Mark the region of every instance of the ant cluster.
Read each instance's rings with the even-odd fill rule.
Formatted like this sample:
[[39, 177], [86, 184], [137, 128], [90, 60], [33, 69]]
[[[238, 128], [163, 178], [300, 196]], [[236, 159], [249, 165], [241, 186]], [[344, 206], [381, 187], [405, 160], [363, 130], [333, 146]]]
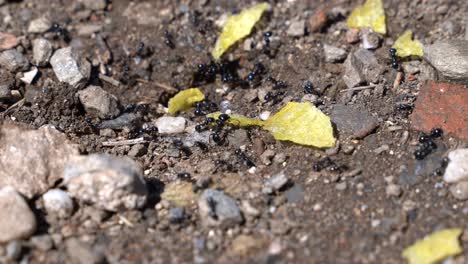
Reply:
[[429, 135], [423, 134], [420, 136], [418, 140], [420, 144], [417, 149], [414, 153], [414, 155], [417, 160], [421, 160], [423, 159], [430, 154], [433, 150], [437, 149], [437, 146], [433, 140], [434, 139], [441, 137], [443, 134], [443, 130], [440, 128], [435, 128], [433, 129], [432, 129]]
[[194, 112], [196, 116], [203, 116], [207, 114], [207, 113], [211, 113], [217, 111], [218, 109], [218, 107], [216, 103], [212, 102], [208, 99], [207, 99], [202, 100], [202, 101], [194, 103], [195, 110]]
[[287, 87], [287, 83], [281, 80], [277, 80], [270, 76], [266, 80], [274, 84], [273, 85], [272, 91], [267, 92], [264, 98], [265, 102], [272, 102], [272, 104], [276, 104], [280, 102], [283, 98], [281, 97], [287, 92], [283, 90], [283, 89]]
[[392, 68], [397, 69], [398, 69], [399, 65], [397, 61], [397, 57], [396, 54], [397, 50], [394, 48], [390, 48], [389, 51], [391, 59], [391, 64]]
[[70, 42], [71, 39], [70, 36], [69, 32], [63, 27], [61, 27], [58, 23], [54, 23], [50, 29], [49, 28], [49, 32], [55, 33], [57, 37], [62, 39], [66, 42]]
[[230, 118], [230, 116], [226, 114], [220, 114], [217, 119], [211, 117], [207, 117], [204, 122], [200, 123], [195, 126], [195, 131], [200, 132], [207, 130], [209, 128], [214, 126], [214, 130], [210, 135], [210, 139], [218, 145], [222, 145], [225, 141], [227, 134], [225, 131], [223, 133], [223, 127], [224, 129], [226, 123]]
[[175, 45], [174, 43], [172, 34], [168, 31], [166, 30], [164, 33], [164, 44], [170, 48], [171, 49], [175, 49]]
[[324, 157], [326, 158], [321, 159], [314, 164], [313, 163], [312, 169], [317, 172], [319, 172], [325, 168], [332, 172], [341, 172], [346, 169], [344, 166], [340, 166], [338, 165], [328, 157]]
[[215, 81], [217, 75], [220, 75], [223, 83], [237, 84], [242, 80], [238, 76], [236, 69], [238, 68], [238, 61], [228, 62], [224, 61], [220, 63], [212, 62], [208, 64], [200, 63], [197, 67], [197, 71], [194, 75], [194, 84], [206, 83], [210, 83]]

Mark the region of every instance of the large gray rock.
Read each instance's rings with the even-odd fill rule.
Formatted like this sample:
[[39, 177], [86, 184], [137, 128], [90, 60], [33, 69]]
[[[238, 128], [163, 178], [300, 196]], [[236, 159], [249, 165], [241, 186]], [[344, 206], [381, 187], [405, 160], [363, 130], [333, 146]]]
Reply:
[[27, 58], [21, 53], [14, 49], [9, 49], [11, 50], [7, 50], [0, 53], [0, 66], [1, 66], [12, 72], [23, 71], [25, 71], [29, 69], [29, 62]]
[[120, 211], [126, 209], [135, 209], [143, 207], [146, 202], [146, 198], [148, 193], [146, 185], [142, 175], [142, 169], [136, 162], [126, 157], [119, 157], [102, 154], [95, 154], [87, 156], [75, 156], [67, 165], [64, 172], [64, 182], [71, 196], [83, 201], [94, 204], [97, 208], [113, 211]]
[[223, 192], [211, 189], [206, 189], [203, 193], [199, 199], [198, 204], [200, 217], [202, 222], [204, 226], [211, 227], [216, 226], [222, 228], [228, 228], [236, 225], [242, 223], [243, 219], [241, 212], [237, 205], [235, 200], [228, 196], [223, 193]]
[[37, 66], [46, 66], [48, 63], [53, 51], [53, 48], [51, 42], [46, 39], [42, 38], [38, 38], [33, 41], [33, 63]]
[[351, 55], [349, 55], [344, 64], [345, 68], [343, 79], [348, 88], [352, 88], [357, 86], [366, 82], [368, 83], [370, 82], [377, 83], [381, 74], [383, 70], [383, 66], [379, 64], [376, 58], [373, 53], [365, 49], [359, 49]]
[[87, 83], [90, 76], [91, 70], [91, 64], [83, 58], [80, 58], [79, 54], [69, 47], [57, 50], [51, 58], [50, 62], [57, 77], [59, 81], [64, 82], [76, 87], [82, 87]]
[[447, 41], [439, 41], [433, 44], [424, 47], [424, 58], [444, 77], [451, 80], [467, 83], [468, 81], [468, 40], [451, 40]]
[[333, 107], [331, 114], [331, 119], [336, 125], [340, 136], [345, 135], [349, 135], [354, 138], [362, 138], [370, 134], [378, 125], [378, 120], [369, 113], [368, 111], [351, 106], [338, 104]]
[[0, 187], [5, 186], [11, 186], [28, 198], [32, 198], [37, 195], [44, 193], [61, 178], [65, 164], [71, 156], [78, 154], [78, 150], [77, 146], [71, 144], [63, 133], [50, 126], [45, 126], [35, 130], [31, 130], [17, 125], [7, 124], [0, 127]]
[[35, 217], [24, 198], [11, 187], [8, 186], [0, 189], [0, 243], [4, 243], [12, 240], [29, 238], [36, 230], [37, 225]]
[[109, 119], [117, 116], [120, 114], [119, 103], [117, 97], [111, 94], [104, 90], [100, 87], [96, 86], [88, 86], [86, 89], [80, 90], [77, 94], [87, 113], [93, 115], [97, 116], [104, 119]]

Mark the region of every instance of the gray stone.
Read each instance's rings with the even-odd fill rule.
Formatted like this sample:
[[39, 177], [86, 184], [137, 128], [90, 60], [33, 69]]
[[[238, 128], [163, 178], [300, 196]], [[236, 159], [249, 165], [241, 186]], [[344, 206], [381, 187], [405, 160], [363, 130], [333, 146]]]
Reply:
[[291, 21], [291, 22], [288, 28], [287, 33], [288, 36], [296, 37], [300, 37], [304, 35], [305, 31], [305, 20], [298, 20], [296, 21]]
[[28, 32], [31, 33], [43, 33], [50, 29], [52, 27], [52, 23], [48, 18], [44, 17], [40, 17], [31, 21], [28, 28]]
[[444, 181], [451, 183], [464, 181], [468, 181], [468, 147], [463, 149], [457, 149], [452, 151], [447, 155], [450, 161], [445, 171], [444, 176]]
[[445, 145], [439, 143], [437, 149], [434, 151], [423, 160], [419, 160], [411, 159], [407, 166], [403, 167], [396, 172], [401, 174], [398, 179], [398, 184], [408, 186], [413, 186], [419, 183], [426, 177], [432, 175], [440, 167], [443, 156], [447, 149]]
[[99, 118], [106, 119], [114, 118], [120, 114], [119, 103], [117, 97], [111, 94], [104, 90], [100, 87], [91, 85], [86, 88], [87, 89], [80, 90], [77, 94], [80, 100], [83, 105], [86, 112], [91, 115], [98, 116]]
[[336, 124], [339, 133], [349, 135], [354, 138], [364, 138], [377, 128], [378, 124], [378, 120], [374, 117], [366, 110], [359, 109], [355, 107], [341, 104], [338, 104], [333, 107], [331, 114], [331, 118], [332, 122]]
[[35, 130], [30, 130], [18, 125], [6, 124], [0, 128], [1, 137], [0, 138], [0, 186], [11, 186], [28, 198], [32, 198], [45, 192], [59, 180], [62, 175], [63, 169], [67, 160], [72, 156], [78, 154], [78, 150], [77, 146], [71, 144], [63, 133], [50, 126], [45, 126]]
[[51, 42], [46, 39], [42, 38], [38, 38], [33, 41], [33, 64], [40, 67], [46, 66], [48, 64], [53, 51], [53, 47], [51, 43]]
[[183, 207], [178, 207], [174, 208], [171, 208], [169, 211], [169, 218], [171, 223], [180, 223], [184, 221], [185, 215], [185, 211]]
[[288, 183], [289, 179], [288, 178], [284, 172], [281, 172], [275, 175], [271, 178], [265, 181], [264, 186], [265, 188], [270, 189], [274, 191], [278, 191], [279, 190]]
[[80, 0], [80, 2], [84, 4], [86, 8], [97, 11], [99, 10], [103, 10], [106, 8], [107, 4], [107, 0]]
[[0, 65], [11, 72], [24, 71], [28, 70], [29, 68], [29, 62], [27, 58], [21, 53], [14, 49], [10, 49], [12, 50], [7, 50], [0, 53]]
[[137, 144], [133, 146], [132, 147], [128, 153], [129, 156], [132, 157], [139, 157], [147, 153], [147, 149], [144, 145], [140, 144]]
[[166, 134], [175, 134], [184, 132], [186, 124], [186, 122], [185, 118], [181, 117], [175, 117], [166, 116], [158, 118], [155, 122], [156, 127], [157, 125], [158, 131], [159, 133]]
[[71, 196], [76, 198], [82, 201], [94, 204], [97, 208], [113, 211], [120, 211], [126, 209], [136, 209], [141, 208], [145, 205], [148, 192], [142, 173], [141, 167], [134, 161], [126, 157], [119, 157], [102, 154], [94, 154], [86, 156], [76, 156], [69, 161], [64, 171], [64, 182]]
[[142, 118], [138, 115], [134, 113], [125, 113], [114, 119], [110, 120], [104, 120], [99, 126], [100, 129], [122, 129], [126, 127], [127, 128], [131, 130], [132, 130], [141, 119]]
[[460, 200], [467, 200], [468, 198], [468, 181], [462, 181], [464, 182], [459, 182], [451, 186], [450, 189], [451, 194], [457, 199]]
[[325, 57], [325, 61], [331, 63], [340, 62], [346, 59], [347, 53], [345, 50], [337, 47], [325, 44], [324, 43], [323, 50], [324, 48]]
[[444, 77], [448, 79], [465, 83], [468, 82], [468, 40], [452, 40], [448, 41], [439, 41], [433, 44], [424, 47], [424, 58]]
[[300, 203], [304, 201], [304, 189], [302, 185], [298, 184], [294, 184], [294, 186], [285, 192], [285, 195], [288, 203]]
[[103, 25], [97, 24], [79, 24], [81, 25], [77, 25], [77, 34], [80, 36], [90, 36], [95, 33], [102, 31], [103, 27]]
[[71, 47], [63, 48], [56, 51], [51, 58], [50, 62], [57, 77], [59, 81], [64, 82], [76, 87], [82, 87], [87, 83], [90, 76], [91, 70], [91, 64], [84, 59], [79, 57], [78, 53], [74, 51]]
[[368, 28], [365, 28], [361, 31], [362, 35], [362, 44], [364, 49], [372, 50], [376, 49], [380, 46], [381, 38], [379, 34]]
[[198, 200], [198, 205], [200, 217], [203, 225], [209, 227], [214, 227], [227, 228], [232, 227], [238, 224], [242, 223], [243, 219], [241, 212], [237, 205], [235, 200], [228, 196], [223, 193], [223, 192], [211, 189], [206, 189]]
[[35, 216], [22, 196], [11, 187], [8, 186], [0, 189], [0, 243], [5, 243], [17, 239], [28, 239], [36, 230], [37, 225]]
[[395, 184], [388, 184], [386, 188], [386, 195], [389, 196], [399, 197], [401, 195], [402, 191], [401, 187], [399, 185]]
[[46, 192], [43, 196], [44, 206], [48, 214], [52, 214], [56, 215], [61, 218], [68, 218], [73, 213], [74, 205], [72, 200], [68, 193], [62, 190], [58, 189], [53, 189]]
[[411, 61], [407, 62], [403, 62], [402, 65], [403, 68], [405, 73], [408, 74], [414, 74], [419, 73], [420, 69], [419, 67], [420, 63], [419, 61]]
[[238, 147], [249, 144], [250, 142], [247, 131], [243, 129], [238, 129], [228, 134], [228, 141], [230, 145]]
[[13, 99], [11, 91], [11, 85], [0, 85], [0, 100], [4, 100], [7, 101]]
[[82, 242], [75, 238], [70, 238], [65, 241], [65, 245], [66, 251], [70, 259], [71, 263], [78, 264], [94, 264], [105, 263], [105, 257], [101, 252], [94, 250], [87, 243]]
[[276, 153], [272, 150], [270, 149], [266, 149], [260, 156], [260, 160], [261, 160], [263, 164], [267, 165], [271, 165], [272, 163], [272, 159], [274, 158], [275, 154]]
[[10, 260], [17, 260], [20, 258], [22, 251], [22, 247], [23, 247], [21, 242], [17, 240], [16, 240], [9, 242], [6, 246], [6, 257]]
[[345, 67], [345, 71], [343, 79], [348, 88], [352, 88], [357, 86], [365, 82], [370, 82], [377, 83], [382, 72], [383, 68], [378, 62], [376, 58], [373, 53], [365, 49], [359, 49], [347, 58], [344, 65]]
[[52, 236], [45, 234], [47, 235], [41, 235], [32, 237], [30, 240], [31, 244], [36, 248], [42, 251], [46, 251], [50, 250], [53, 246], [53, 241], [51, 237]]

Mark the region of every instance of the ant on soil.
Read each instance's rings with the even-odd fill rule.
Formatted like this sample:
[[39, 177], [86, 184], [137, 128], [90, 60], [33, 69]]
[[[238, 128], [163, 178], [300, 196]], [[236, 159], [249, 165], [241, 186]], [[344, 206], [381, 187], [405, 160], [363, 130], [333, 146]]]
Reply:
[[193, 153], [192, 152], [189, 147], [188, 147], [179, 139], [175, 139], [173, 142], [173, 146], [177, 149], [185, 154], [185, 156], [189, 156]]
[[324, 157], [326, 158], [321, 159], [314, 164], [313, 163], [312, 169], [317, 172], [319, 172], [324, 169], [326, 168], [331, 172], [341, 172], [344, 170], [346, 170], [346, 166], [339, 166], [328, 157]]
[[217, 202], [211, 197], [207, 197], [207, 199], [206, 200], [210, 211], [209, 212], [209, 216], [216, 220], [218, 219], [218, 217], [216, 213], [216, 208]]
[[437, 149], [437, 146], [433, 140], [434, 139], [441, 137], [443, 134], [443, 130], [440, 128], [435, 128], [433, 129], [432, 129], [429, 135], [423, 134], [419, 136], [418, 140], [420, 144], [418, 148], [414, 153], [414, 155], [417, 160], [421, 160], [423, 159], [430, 154], [433, 150]]
[[192, 85], [196, 85], [210, 83], [214, 82], [219, 74], [222, 82], [233, 85], [244, 85], [244, 81], [240, 79], [237, 73], [237, 69], [239, 68], [239, 60], [234, 61], [224, 61], [219, 63], [213, 62], [208, 63], [210, 64], [203, 64], [205, 63], [198, 64], [197, 69], [193, 77]]
[[262, 63], [259, 62], [255, 64], [253, 71], [252, 71], [247, 75], [246, 80], [251, 86], [257, 86], [259, 83], [262, 75], [266, 72], [266, 68], [265, 67]]
[[64, 28], [59, 25], [58, 23], [54, 23], [50, 29], [49, 28], [49, 32], [51, 32], [55, 33], [58, 37], [63, 39], [64, 41], [68, 43], [71, 40], [69, 32]]
[[182, 172], [177, 174], [177, 179], [185, 181], [189, 181], [190, 182], [192, 181], [190, 173], [186, 172]]
[[172, 34], [167, 30], [164, 33], [164, 44], [170, 48], [173, 49], [175, 49], [175, 45], [174, 43]]
[[391, 64], [392, 68], [397, 69], [399, 68], [399, 65], [397, 61], [397, 57], [396, 54], [397, 50], [394, 48], [390, 48], [389, 51], [391, 59]]
[[247, 157], [245, 153], [243, 153], [241, 149], [240, 150], [239, 148], [235, 150], [235, 153], [239, 160], [246, 166], [250, 168], [252, 167], [256, 167], [254, 163], [252, 162], [250, 158]]
[[214, 112], [218, 110], [218, 105], [217, 107], [216, 103], [212, 102], [208, 99], [207, 99], [202, 100], [202, 101], [194, 103], [194, 105], [193, 105], [196, 109], [195, 108], [194, 114], [197, 116], [203, 116], [207, 114], [208, 113]]

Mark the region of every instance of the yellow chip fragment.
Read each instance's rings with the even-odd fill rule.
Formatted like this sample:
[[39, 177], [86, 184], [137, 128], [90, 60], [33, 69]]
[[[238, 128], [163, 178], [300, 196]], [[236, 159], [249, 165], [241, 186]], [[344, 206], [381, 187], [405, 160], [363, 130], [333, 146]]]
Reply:
[[[275, 139], [291, 141], [298, 144], [322, 148], [334, 146], [335, 142], [332, 125], [329, 117], [324, 114], [311, 103], [307, 102], [300, 103], [296, 102], [289, 102], [281, 110], [266, 121], [257, 120], [236, 114], [230, 114], [229, 123], [238, 126], [261, 126], [272, 134]], [[221, 113], [214, 113], [207, 116], [217, 118]]]
[[192, 88], [190, 89], [184, 90], [178, 93], [173, 97], [169, 100], [168, 106], [168, 110], [169, 114], [175, 114], [180, 111], [184, 111], [192, 107], [194, 103], [201, 101], [204, 99], [204, 94], [197, 88]]
[[278, 112], [266, 121], [263, 128], [269, 131], [278, 140], [288, 140], [303, 145], [313, 146], [321, 148], [334, 146], [335, 142], [335, 138], [333, 136], [333, 129], [331, 123], [330, 118], [324, 114], [310, 102], [305, 102], [301, 103], [295, 102], [290, 102]]
[[422, 57], [423, 55], [423, 46], [420, 41], [416, 40], [412, 40], [412, 32], [411, 30], [407, 30], [397, 39], [392, 47], [396, 49], [397, 51], [396, 55], [400, 57], [404, 57], [411, 56], [413, 55]]
[[462, 252], [462, 249], [459, 243], [458, 238], [463, 230], [460, 228], [455, 228], [451, 229], [447, 229], [435, 232], [431, 234], [427, 237], [417, 242], [404, 250], [402, 256], [406, 258], [409, 264], [433, 264], [438, 263], [448, 257], [456, 255]]
[[213, 59], [219, 60], [223, 53], [239, 40], [245, 37], [251, 33], [252, 29], [261, 17], [264, 12], [270, 8], [270, 5], [267, 3], [261, 3], [242, 11], [240, 14], [236, 15], [230, 16], [227, 21], [223, 27], [222, 32], [218, 39], [212, 52]]
[[359, 28], [370, 27], [374, 31], [382, 34], [386, 34], [386, 28], [385, 15], [382, 2], [381, 0], [367, 0], [364, 5], [355, 8], [350, 15], [347, 20], [347, 24], [349, 28]]

